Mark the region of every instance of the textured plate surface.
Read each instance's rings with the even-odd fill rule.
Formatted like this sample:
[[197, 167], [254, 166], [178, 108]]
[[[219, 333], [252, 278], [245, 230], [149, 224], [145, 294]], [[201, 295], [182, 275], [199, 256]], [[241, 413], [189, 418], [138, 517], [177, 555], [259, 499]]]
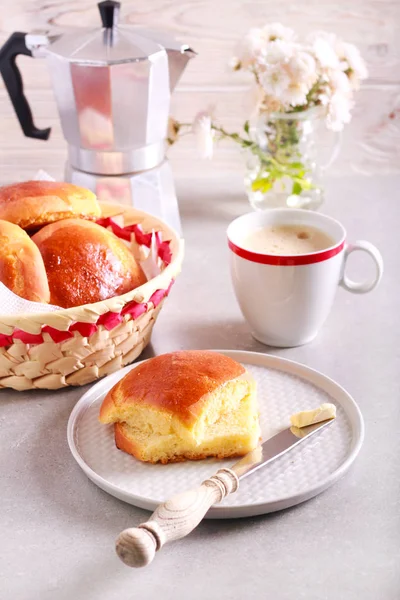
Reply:
[[[295, 412], [315, 408], [323, 402], [333, 402], [337, 407], [337, 420], [332, 425], [242, 481], [238, 492], [210, 509], [207, 518], [226, 518], [250, 516], [283, 509], [313, 497], [331, 485], [346, 472], [358, 453], [362, 444], [364, 430], [362, 416], [355, 402], [347, 392], [332, 380], [318, 372], [298, 363], [266, 354], [236, 351], [220, 351], [245, 365], [257, 380], [261, 427], [263, 441], [290, 425], [290, 415]], [[114, 442], [113, 427], [98, 423], [99, 408], [107, 391], [130, 370], [135, 367], [137, 363], [101, 380], [82, 396], [72, 412], [68, 424], [68, 441], [72, 454], [89, 478], [102, 489], [122, 500], [142, 508], [154, 510], [158, 504], [174, 494], [199, 484], [223, 465], [232, 465], [236, 460], [219, 461], [214, 459], [165, 465], [154, 465], [143, 463], [117, 449]]]

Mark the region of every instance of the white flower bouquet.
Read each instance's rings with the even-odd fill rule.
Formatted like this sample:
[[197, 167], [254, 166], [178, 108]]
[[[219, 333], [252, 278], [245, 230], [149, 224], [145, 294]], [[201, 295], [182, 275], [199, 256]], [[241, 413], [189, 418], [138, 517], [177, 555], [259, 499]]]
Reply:
[[335, 132], [341, 131], [351, 118], [351, 112], [354, 102], [354, 91], [358, 89], [361, 81], [367, 77], [367, 68], [357, 48], [330, 33], [318, 32], [312, 34], [302, 41], [298, 40], [293, 30], [275, 22], [261, 28], [251, 29], [242, 44], [239, 54], [230, 61], [233, 71], [248, 71], [254, 78], [256, 99], [253, 114], [244, 124], [242, 133], [229, 132], [213, 120], [211, 111], [203, 111], [196, 116], [193, 124], [182, 124], [172, 120], [169, 141], [173, 142], [182, 130], [191, 130], [196, 136], [201, 157], [212, 158], [214, 141], [218, 139], [229, 138], [251, 153], [253, 157], [251, 171], [247, 179], [248, 193], [264, 196], [270, 192], [276, 194], [278, 190], [293, 201], [294, 196], [307, 195], [318, 187], [313, 173], [315, 157], [307, 156], [307, 147], [304, 143], [310, 131], [310, 120], [324, 120], [327, 128]]

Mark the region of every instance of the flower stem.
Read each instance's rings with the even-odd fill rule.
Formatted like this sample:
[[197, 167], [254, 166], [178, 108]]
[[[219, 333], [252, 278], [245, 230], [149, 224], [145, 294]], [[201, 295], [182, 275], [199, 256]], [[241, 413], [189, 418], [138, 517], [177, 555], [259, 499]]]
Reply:
[[[306, 168], [300, 160], [296, 159], [296, 153], [298, 153], [298, 145], [300, 140], [295, 119], [287, 121], [283, 120], [273, 121], [266, 123], [266, 127], [272, 134], [267, 134], [268, 144], [266, 148], [261, 148], [259, 144], [251, 139], [248, 126], [244, 127], [247, 137], [245, 137], [236, 132], [229, 132], [222, 126], [211, 123], [212, 130], [218, 135], [219, 139], [230, 139], [258, 158], [259, 162], [257, 175], [253, 182], [253, 189], [266, 192], [272, 189], [274, 182], [288, 176], [293, 182], [293, 193], [299, 194], [302, 190], [310, 189], [310, 183], [306, 177]], [[180, 123], [180, 131], [184, 128], [190, 130], [193, 126], [188, 123]]]

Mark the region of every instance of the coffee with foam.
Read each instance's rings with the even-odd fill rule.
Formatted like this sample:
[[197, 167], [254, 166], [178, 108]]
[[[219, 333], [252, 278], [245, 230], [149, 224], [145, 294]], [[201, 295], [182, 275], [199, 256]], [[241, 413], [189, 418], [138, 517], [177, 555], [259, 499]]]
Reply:
[[334, 245], [334, 240], [324, 232], [317, 228], [306, 225], [289, 224], [287, 225], [273, 225], [259, 228], [246, 235], [241, 244], [244, 249], [264, 254], [281, 255], [297, 255], [313, 253], [326, 249]]

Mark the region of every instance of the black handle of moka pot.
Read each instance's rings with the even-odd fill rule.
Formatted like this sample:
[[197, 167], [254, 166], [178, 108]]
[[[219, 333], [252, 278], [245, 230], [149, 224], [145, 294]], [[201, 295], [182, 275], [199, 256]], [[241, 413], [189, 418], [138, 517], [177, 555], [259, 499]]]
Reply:
[[97, 4], [100, 12], [103, 27], [107, 29], [111, 29], [117, 25], [118, 18], [120, 7], [120, 2], [112, 0], [105, 0]]
[[17, 56], [21, 54], [32, 56], [31, 51], [27, 47], [25, 41], [26, 34], [21, 32], [14, 32], [5, 43], [0, 50], [0, 71], [4, 81], [7, 90], [25, 136], [38, 139], [47, 140], [49, 137], [51, 129], [38, 129], [34, 124], [31, 110], [28, 102], [24, 94], [23, 83], [21, 74], [16, 63]]

